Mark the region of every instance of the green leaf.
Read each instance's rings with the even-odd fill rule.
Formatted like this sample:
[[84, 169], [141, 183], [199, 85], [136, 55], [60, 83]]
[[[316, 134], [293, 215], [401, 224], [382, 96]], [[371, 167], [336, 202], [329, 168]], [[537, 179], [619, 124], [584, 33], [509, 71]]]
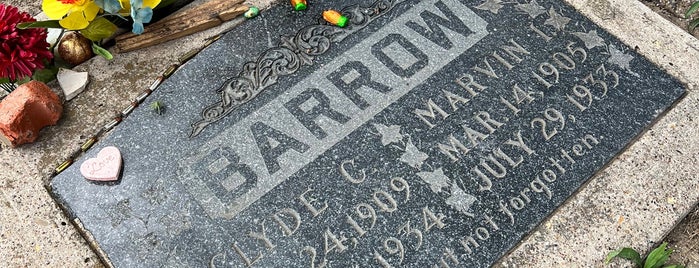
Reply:
[[26, 22], [17, 24], [16, 26], [18, 29], [39, 28], [64, 28], [60, 25], [58, 20], [45, 20], [47, 21]]
[[0, 78], [0, 84], [5, 83], [10, 83], [10, 82], [9, 78], [5, 78], [7, 77], [3, 78]]
[[646, 258], [644, 268], [658, 268], [663, 265], [664, 265], [667, 260], [672, 252], [672, 249], [666, 250], [667, 242], [664, 243], [649, 253], [649, 254]]
[[22, 77], [15, 81], [15, 82], [18, 86], [26, 83], [30, 81], [31, 81], [31, 77], [29, 76], [26, 76]]
[[41, 81], [42, 82], [47, 83], [55, 79], [58, 71], [58, 67], [54, 67], [50, 68], [46, 68], [39, 70], [35, 71], [32, 77], [33, 80]]
[[84, 29], [79, 32], [87, 38], [93, 41], [98, 41], [111, 36], [116, 32], [117, 26], [104, 17], [99, 17], [94, 20]]
[[92, 49], [94, 53], [103, 57], [108, 60], [112, 60], [113, 59], [113, 55], [107, 50], [99, 46], [95, 43], [93, 41], [92, 48]]
[[152, 110], [156, 112], [158, 115], [162, 115], [162, 113], [164, 109], [164, 105], [159, 101], [153, 101], [150, 106]]
[[672, 265], [669, 265], [663, 267], [665, 268], [685, 268], [685, 266], [676, 264]]
[[690, 22], [690, 24], [688, 26], [689, 31], [695, 31], [693, 30], [699, 26], [699, 18], [697, 18]]
[[690, 8], [686, 11], [685, 16], [685, 18], [690, 18], [691, 15], [699, 9], [699, 1], [696, 2], [690, 6]]
[[633, 261], [636, 265], [637, 267], [641, 267], [642, 265], [642, 260], [639, 253], [633, 249], [631, 248], [624, 248], [610, 252], [605, 260], [605, 264], [608, 264], [613, 258], [617, 257]]

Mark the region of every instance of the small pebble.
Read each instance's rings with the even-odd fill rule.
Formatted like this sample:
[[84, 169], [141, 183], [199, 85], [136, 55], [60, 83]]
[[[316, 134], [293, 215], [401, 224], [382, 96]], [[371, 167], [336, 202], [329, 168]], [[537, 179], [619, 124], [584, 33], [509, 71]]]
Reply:
[[256, 6], [252, 6], [244, 13], [244, 17], [249, 19], [252, 18], [256, 17], [259, 13], [259, 8], [255, 7]]

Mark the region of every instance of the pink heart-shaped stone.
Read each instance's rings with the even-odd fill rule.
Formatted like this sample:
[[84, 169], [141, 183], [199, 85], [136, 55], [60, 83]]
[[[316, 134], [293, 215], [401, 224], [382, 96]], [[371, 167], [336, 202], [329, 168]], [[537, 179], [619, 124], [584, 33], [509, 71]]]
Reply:
[[96, 158], [91, 158], [87, 160], [81, 165], [80, 170], [83, 176], [89, 180], [98, 181], [114, 181], [118, 179], [122, 166], [122, 161], [121, 154], [118, 148], [111, 146], [109, 146], [102, 149], [98, 154]]

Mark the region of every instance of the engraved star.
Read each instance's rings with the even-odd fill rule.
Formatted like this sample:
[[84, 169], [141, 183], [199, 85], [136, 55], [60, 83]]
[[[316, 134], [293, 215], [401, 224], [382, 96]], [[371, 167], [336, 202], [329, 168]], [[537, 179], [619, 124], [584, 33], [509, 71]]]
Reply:
[[526, 13], [533, 19], [546, 12], [545, 8], [544, 8], [537, 3], [536, 0], [533, 0], [527, 4], [518, 4], [517, 3], [516, 8]]
[[468, 212], [473, 204], [477, 200], [476, 197], [465, 192], [460, 188], [454, 184], [451, 190], [451, 195], [446, 201], [446, 203], [454, 208], [460, 212], [468, 216], [472, 217], [476, 216], [472, 213]]
[[162, 250], [163, 242], [159, 235], [153, 232], [149, 232], [144, 234], [141, 231], [145, 230], [147, 227], [141, 225], [139, 226], [131, 226], [130, 232], [125, 235], [127, 240], [130, 244], [129, 246], [137, 250], [134, 257], [140, 260], [145, 260], [149, 256], [153, 254]]
[[186, 203], [185, 205], [181, 207], [169, 214], [160, 218], [160, 222], [165, 226], [168, 234], [172, 237], [174, 237], [191, 228], [192, 226], [190, 209], [191, 205], [190, 203]]
[[388, 126], [381, 124], [374, 124], [375, 127], [381, 136], [381, 141], [384, 146], [394, 142], [399, 142], [402, 140], [402, 136], [400, 133], [400, 128], [402, 128], [398, 125], [394, 125]]
[[428, 155], [422, 152], [414, 145], [410, 139], [407, 140], [405, 152], [401, 156], [399, 160], [409, 165], [418, 169], [422, 166], [423, 162], [428, 158]]
[[444, 188], [449, 186], [450, 182], [449, 178], [444, 174], [442, 168], [439, 168], [431, 172], [418, 172], [417, 175], [421, 178], [427, 183], [428, 183], [431, 189], [435, 193], [439, 193]]
[[131, 218], [132, 211], [129, 205], [129, 199], [125, 199], [118, 202], [117, 203], [106, 208], [105, 211], [111, 220], [112, 226], [115, 227], [121, 224], [127, 220]]
[[158, 179], [149, 187], [141, 193], [141, 197], [148, 201], [151, 205], [155, 205], [155, 204], [159, 205], [163, 203], [168, 197], [165, 191], [164, 183], [162, 179]]
[[587, 49], [591, 49], [598, 46], [604, 46], [605, 44], [604, 39], [602, 38], [598, 35], [596, 30], [591, 30], [587, 33], [581, 32], [574, 32], [573, 34], [583, 41], [584, 42]]
[[563, 30], [567, 24], [571, 19], [562, 15], [555, 11], [553, 7], [551, 7], [548, 12], [549, 17], [545, 22], [544, 24], [553, 26], [555, 28], [559, 31]]
[[623, 53], [622, 51], [617, 49], [613, 45], [609, 45], [609, 52], [611, 56], [608, 60], [608, 62], [615, 64], [621, 68], [630, 71], [630, 63], [634, 58], [634, 57], [628, 54]]
[[475, 7], [475, 8], [489, 11], [494, 14], [497, 14], [499, 10], [503, 7], [502, 1], [500, 0], [485, 0], [483, 3]]

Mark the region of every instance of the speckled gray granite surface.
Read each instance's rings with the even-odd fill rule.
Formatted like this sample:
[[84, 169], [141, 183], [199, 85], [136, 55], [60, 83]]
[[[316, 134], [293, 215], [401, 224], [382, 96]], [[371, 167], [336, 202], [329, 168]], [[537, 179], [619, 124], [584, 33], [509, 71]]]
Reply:
[[[141, 108], [74, 166], [52, 180], [53, 194], [90, 232], [115, 266], [257, 266], [261, 267], [338, 266], [486, 266], [497, 260], [684, 93], [683, 86], [560, 1], [509, 3], [497, 1], [326, 1], [312, 4], [308, 11], [296, 12], [283, 4], [246, 23], [205, 50], [164, 83], [152, 98], [168, 106], [163, 116]], [[124, 168], [120, 182], [108, 184], [89, 183], [79, 174], [79, 164], [106, 146], [118, 146], [122, 151]], [[345, 29], [329, 26], [320, 19], [322, 9], [341, 9], [352, 21]]]

